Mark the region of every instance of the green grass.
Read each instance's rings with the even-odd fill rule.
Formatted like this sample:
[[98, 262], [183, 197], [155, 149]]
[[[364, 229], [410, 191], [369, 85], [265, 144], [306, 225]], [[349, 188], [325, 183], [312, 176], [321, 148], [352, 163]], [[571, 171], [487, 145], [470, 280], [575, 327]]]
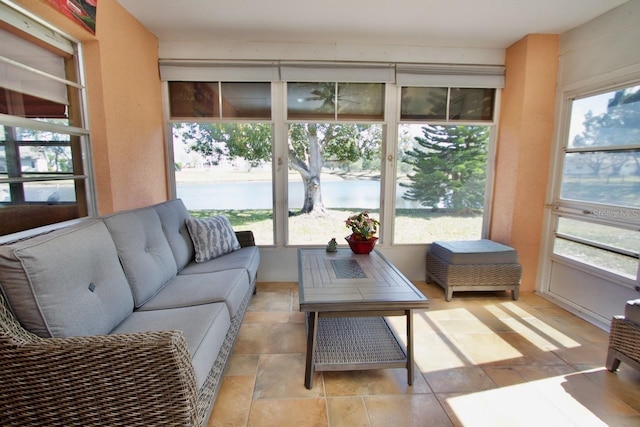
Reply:
[[[477, 239], [481, 237], [482, 215], [454, 215], [442, 212], [433, 213], [429, 211], [420, 209], [403, 209], [397, 211], [395, 225], [395, 235], [394, 242], [399, 244], [420, 243], [429, 243], [434, 240], [456, 240]], [[298, 245], [305, 245], [309, 244], [322, 245], [326, 244], [330, 239], [335, 237], [340, 244], [346, 244], [343, 238], [350, 234], [350, 230], [344, 225], [345, 218], [357, 212], [352, 209], [330, 209], [323, 215], [293, 215], [288, 218], [289, 244]], [[273, 245], [273, 216], [271, 210], [199, 210], [190, 212], [192, 216], [202, 218], [221, 214], [226, 215], [236, 230], [253, 230], [257, 244], [268, 245]], [[374, 217], [378, 217], [378, 210], [370, 210]]]

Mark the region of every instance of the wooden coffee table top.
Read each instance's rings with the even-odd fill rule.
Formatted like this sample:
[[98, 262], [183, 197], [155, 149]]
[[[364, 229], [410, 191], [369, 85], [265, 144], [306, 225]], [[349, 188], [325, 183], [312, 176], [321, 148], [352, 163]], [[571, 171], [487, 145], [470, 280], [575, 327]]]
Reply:
[[310, 249], [298, 249], [299, 288], [300, 310], [304, 312], [339, 312], [404, 310], [428, 308], [428, 299], [386, 259], [376, 250], [367, 255], [357, 255], [347, 248], [340, 248], [334, 253], [328, 253], [324, 248]]

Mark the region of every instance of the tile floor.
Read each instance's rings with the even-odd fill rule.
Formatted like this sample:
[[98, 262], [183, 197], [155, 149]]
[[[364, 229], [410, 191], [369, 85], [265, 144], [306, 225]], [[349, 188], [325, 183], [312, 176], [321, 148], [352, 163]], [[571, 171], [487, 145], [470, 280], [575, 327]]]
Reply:
[[[458, 293], [448, 304], [440, 287], [416, 281], [421, 291], [430, 298], [430, 310], [414, 313], [416, 375], [413, 387], [406, 384], [406, 369], [316, 373], [312, 390], [304, 388], [305, 334], [304, 318], [298, 307], [297, 283], [260, 283], [249, 306], [208, 426], [349, 426], [563, 426], [640, 426], [640, 373], [623, 364], [615, 375], [604, 369], [608, 336], [606, 332], [586, 322], [532, 293], [523, 293], [515, 303], [507, 293]], [[396, 331], [404, 331], [403, 317], [390, 319]]]

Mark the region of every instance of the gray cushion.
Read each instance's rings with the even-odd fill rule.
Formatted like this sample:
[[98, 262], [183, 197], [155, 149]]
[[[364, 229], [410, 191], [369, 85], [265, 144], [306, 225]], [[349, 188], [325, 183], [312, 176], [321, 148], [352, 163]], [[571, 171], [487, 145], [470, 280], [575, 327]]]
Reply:
[[177, 264], [177, 270], [180, 271], [194, 259], [194, 247], [185, 222], [189, 217], [189, 213], [181, 199], [175, 199], [153, 206], [158, 214], [161, 221], [163, 232], [164, 232], [170, 246]]
[[114, 241], [127, 278], [131, 286], [136, 307], [141, 306], [160, 290], [164, 285], [176, 275], [177, 267], [171, 249], [163, 231], [158, 214], [152, 207], [138, 210], [123, 212], [109, 216], [104, 219]]
[[449, 264], [509, 264], [518, 262], [517, 252], [511, 247], [485, 239], [479, 240], [453, 241], [434, 241], [430, 247], [430, 252]]
[[142, 311], [137, 311], [132, 314], [121, 324], [110, 333], [114, 334], [169, 330], [177, 330], [182, 331], [185, 337], [192, 360], [198, 389], [202, 387], [217, 357], [231, 323], [227, 310], [223, 303], [210, 304], [162, 310]]
[[640, 299], [632, 300], [626, 302], [624, 315], [626, 319], [640, 325]]
[[247, 273], [248, 280], [251, 282], [255, 279], [260, 262], [260, 253], [257, 246], [249, 246], [227, 254], [204, 263], [191, 263], [180, 272], [180, 275], [193, 274], [197, 274], [221, 271], [229, 269], [244, 269]]
[[25, 328], [43, 337], [62, 337], [106, 334], [128, 316], [133, 311], [133, 299], [130, 288], [118, 259], [115, 246], [105, 225], [100, 221], [88, 221], [79, 225], [57, 230], [43, 235], [1, 246], [0, 251], [0, 281], [2, 289], [15, 315]]
[[195, 251], [195, 263], [205, 262], [241, 248], [233, 229], [227, 218], [221, 215], [204, 219], [187, 218], [185, 222], [192, 239]]
[[249, 289], [249, 282], [244, 268], [201, 274], [179, 275], [138, 310], [152, 310], [181, 307], [206, 304], [214, 302], [225, 302], [229, 311], [230, 317], [233, 318]]

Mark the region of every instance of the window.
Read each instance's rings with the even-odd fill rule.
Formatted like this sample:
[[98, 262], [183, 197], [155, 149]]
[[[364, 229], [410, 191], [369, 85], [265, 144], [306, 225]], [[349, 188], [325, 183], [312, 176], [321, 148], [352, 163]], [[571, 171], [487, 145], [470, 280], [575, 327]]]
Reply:
[[[350, 232], [344, 222], [349, 216], [365, 210], [382, 223], [378, 232], [381, 245], [428, 243], [439, 238], [482, 238], [491, 178], [491, 142], [494, 137], [494, 116], [500, 88], [504, 83], [504, 67], [480, 65], [401, 64], [328, 62], [165, 60], [160, 60], [160, 75], [164, 82], [173, 134], [176, 195], [184, 200], [192, 215], [227, 214], [235, 228], [252, 228], [259, 244], [276, 246], [325, 245], [333, 237], [346, 246], [344, 239]], [[431, 178], [422, 167], [425, 152], [429, 158], [451, 165], [436, 172], [449, 178], [445, 188], [427, 199], [422, 188]], [[422, 148], [417, 138], [434, 137], [432, 147]], [[436, 150], [456, 145], [456, 150], [440, 150], [450, 158], [435, 155]]]
[[[0, 236], [12, 233], [89, 215], [92, 210], [90, 204], [88, 163], [88, 131], [84, 126], [82, 102], [83, 91], [78, 64], [76, 60], [78, 46], [25, 17], [19, 17], [25, 28], [10, 28], [8, 23], [0, 32], [0, 125]], [[56, 46], [49, 44], [48, 40], [55, 40]]]
[[380, 179], [384, 108], [384, 83], [303, 83], [289, 82], [287, 86], [288, 154], [289, 167], [288, 182], [288, 244], [326, 244], [330, 238], [342, 239], [350, 233], [345, 224], [345, 220], [354, 213], [364, 210], [370, 211], [373, 217], [379, 220], [381, 183]]
[[419, 243], [437, 240], [466, 240], [483, 238], [484, 208], [488, 185], [487, 175], [496, 89], [474, 89], [439, 87], [403, 87], [401, 91], [400, 112], [400, 123], [398, 129], [398, 151], [394, 238], [394, 243]]
[[176, 193], [184, 202], [191, 215], [198, 217], [205, 217], [221, 214], [227, 216], [235, 229], [252, 229], [257, 244], [274, 245], [272, 169], [271, 83], [257, 82], [169, 82], [170, 113], [173, 126], [173, 145], [175, 168]]
[[556, 228], [553, 251], [557, 258], [581, 264], [590, 269], [598, 269], [612, 275], [637, 280], [640, 242], [640, 190], [640, 85], [631, 85], [614, 90], [573, 99], [571, 103], [570, 124], [565, 149], [559, 195], [555, 204]]

